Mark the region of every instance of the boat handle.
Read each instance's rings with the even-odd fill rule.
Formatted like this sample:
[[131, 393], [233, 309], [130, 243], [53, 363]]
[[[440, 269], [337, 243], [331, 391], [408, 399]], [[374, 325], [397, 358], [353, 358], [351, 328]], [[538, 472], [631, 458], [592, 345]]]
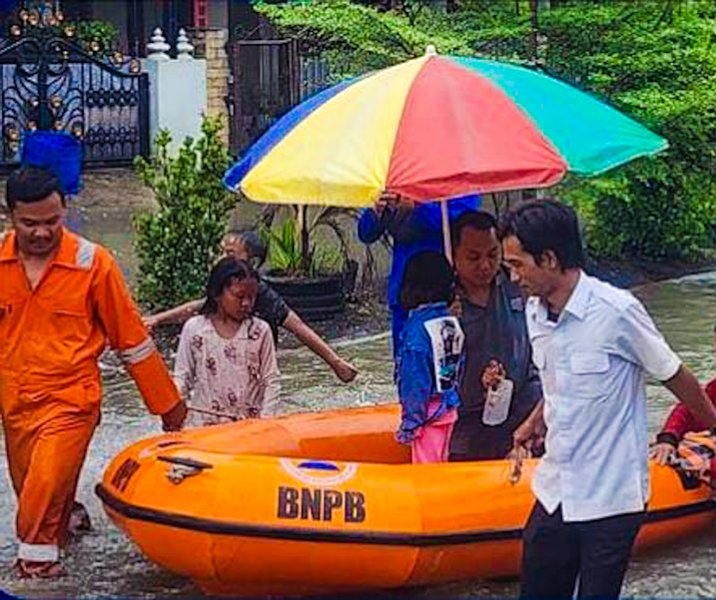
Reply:
[[177, 484], [181, 483], [186, 478], [199, 474], [205, 470], [213, 468], [211, 464], [189, 458], [179, 457], [173, 457], [159, 456], [157, 460], [164, 462], [170, 463], [170, 467], [166, 474], [167, 479], [172, 483]]

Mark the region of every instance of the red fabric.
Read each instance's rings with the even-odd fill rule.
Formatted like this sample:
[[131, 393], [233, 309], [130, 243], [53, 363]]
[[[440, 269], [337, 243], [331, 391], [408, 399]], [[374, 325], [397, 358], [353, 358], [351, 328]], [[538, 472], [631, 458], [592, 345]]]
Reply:
[[386, 189], [417, 200], [450, 198], [472, 192], [486, 192], [551, 186], [561, 179], [568, 167], [556, 148], [546, 139], [524, 112], [493, 83], [439, 56], [428, 61], [415, 78], [407, 97], [391, 158]]
[[[677, 403], [672, 410], [667, 419], [662, 429], [661, 433], [668, 433], [676, 437], [677, 441], [683, 439], [684, 435], [689, 432], [705, 430], [709, 427], [704, 423], [696, 420], [686, 406], [681, 403]], [[706, 385], [705, 389], [706, 395], [716, 407], [716, 377]], [[716, 489], [716, 481], [713, 480], [716, 473], [716, 458], [711, 460], [710, 468], [711, 478], [711, 486]]]
[[[678, 403], [672, 410], [662, 430], [662, 433], [669, 433], [675, 436], [680, 441], [686, 433], [692, 431], [700, 431], [708, 428], [707, 424], [699, 421], [694, 417], [685, 405]], [[716, 407], [716, 377], [706, 385], [705, 389], [706, 395]]]

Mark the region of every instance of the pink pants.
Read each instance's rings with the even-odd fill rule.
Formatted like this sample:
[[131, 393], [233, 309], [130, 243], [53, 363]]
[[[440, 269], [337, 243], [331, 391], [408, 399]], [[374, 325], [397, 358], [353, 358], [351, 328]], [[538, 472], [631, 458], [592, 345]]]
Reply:
[[[449, 445], [453, 429], [458, 416], [457, 409], [453, 408], [445, 412], [441, 417], [420, 429], [411, 445], [412, 463], [425, 463], [446, 462], [448, 459]], [[428, 415], [433, 414], [440, 406], [440, 401], [430, 401], [427, 410]]]

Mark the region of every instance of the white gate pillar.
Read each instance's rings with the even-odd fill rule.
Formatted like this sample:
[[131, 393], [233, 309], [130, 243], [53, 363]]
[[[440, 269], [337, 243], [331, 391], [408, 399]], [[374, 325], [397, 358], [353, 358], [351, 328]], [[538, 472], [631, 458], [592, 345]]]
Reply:
[[202, 59], [194, 59], [192, 55], [193, 49], [184, 30], [180, 30], [177, 42], [178, 58], [172, 60], [166, 52], [171, 48], [164, 38], [161, 29], [157, 28], [147, 46], [148, 56], [142, 65], [149, 78], [149, 119], [151, 142], [151, 152], [155, 153], [154, 139], [159, 129], [167, 129], [171, 134], [172, 142], [169, 148], [170, 153], [175, 155], [187, 135], [196, 139], [200, 135], [202, 118], [207, 109], [207, 72], [206, 61]]

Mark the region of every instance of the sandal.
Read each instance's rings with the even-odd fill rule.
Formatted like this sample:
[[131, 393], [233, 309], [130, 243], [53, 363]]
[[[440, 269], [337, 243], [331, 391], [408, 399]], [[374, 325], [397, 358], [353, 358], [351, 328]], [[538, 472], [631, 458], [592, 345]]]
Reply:
[[15, 565], [16, 572], [20, 578], [27, 579], [42, 579], [57, 578], [66, 576], [66, 571], [58, 561], [30, 561], [22, 559], [18, 559]]

